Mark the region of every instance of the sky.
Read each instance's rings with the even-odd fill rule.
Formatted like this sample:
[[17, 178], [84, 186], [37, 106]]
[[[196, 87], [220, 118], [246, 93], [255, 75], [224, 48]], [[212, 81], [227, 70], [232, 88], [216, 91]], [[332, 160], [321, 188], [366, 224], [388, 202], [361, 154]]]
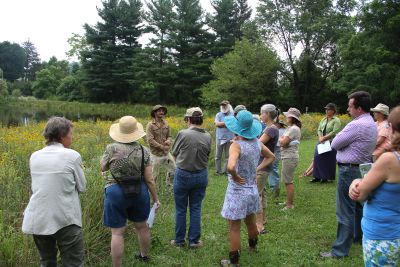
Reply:
[[[0, 42], [6, 41], [21, 44], [29, 39], [35, 46], [41, 60], [46, 62], [51, 56], [56, 56], [58, 60], [67, 59], [65, 53], [69, 50], [68, 39], [73, 33], [84, 34], [83, 26], [86, 22], [90, 25], [95, 25], [100, 19], [96, 7], [102, 7], [101, 0], [0, 0]], [[209, 12], [213, 12], [209, 0], [200, 0], [202, 7]], [[249, 4], [254, 7], [257, 0], [248, 0]], [[147, 43], [146, 36], [139, 41], [143, 44]]]

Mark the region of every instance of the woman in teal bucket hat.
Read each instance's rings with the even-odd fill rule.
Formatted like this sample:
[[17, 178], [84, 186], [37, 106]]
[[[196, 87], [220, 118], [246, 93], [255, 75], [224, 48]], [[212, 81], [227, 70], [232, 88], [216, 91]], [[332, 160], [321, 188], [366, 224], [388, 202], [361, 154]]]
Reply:
[[[258, 168], [262, 169], [272, 163], [275, 157], [257, 138], [260, 134], [262, 130], [261, 122], [253, 118], [253, 114], [248, 111], [244, 110], [239, 112], [236, 117], [232, 116], [225, 117], [224, 122], [227, 128], [236, 135], [235, 139], [230, 147], [228, 164], [227, 168], [228, 172], [228, 185], [222, 210], [221, 215], [228, 220], [229, 226], [230, 247], [229, 260], [221, 260], [221, 266], [239, 266], [240, 232], [241, 221], [243, 218], [247, 227], [248, 235], [248, 241], [250, 250], [256, 250], [258, 232], [256, 224], [256, 218], [255, 214], [261, 209], [260, 205], [256, 180], [256, 172]], [[265, 158], [259, 166], [258, 165], [260, 154]]]

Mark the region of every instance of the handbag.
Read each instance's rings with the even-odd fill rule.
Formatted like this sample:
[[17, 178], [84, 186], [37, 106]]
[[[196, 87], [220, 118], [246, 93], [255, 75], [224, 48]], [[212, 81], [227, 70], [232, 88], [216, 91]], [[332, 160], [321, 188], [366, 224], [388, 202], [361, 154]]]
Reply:
[[[141, 183], [144, 178], [144, 151], [142, 146], [140, 144], [142, 155], [141, 166], [141, 170], [139, 175], [127, 175], [120, 177], [116, 177], [111, 173], [112, 176], [122, 189], [125, 197], [130, 198], [135, 197], [139, 195], [141, 191]], [[132, 151], [128, 156], [115, 162], [115, 164], [119, 165], [128, 164], [129, 160], [129, 156], [134, 152]]]

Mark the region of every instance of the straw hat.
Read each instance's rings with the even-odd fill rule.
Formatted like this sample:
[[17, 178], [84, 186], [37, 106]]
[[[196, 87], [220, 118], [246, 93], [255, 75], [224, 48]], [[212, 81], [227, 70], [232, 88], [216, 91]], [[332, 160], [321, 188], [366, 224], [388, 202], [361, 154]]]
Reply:
[[109, 132], [110, 137], [114, 140], [121, 143], [130, 143], [138, 140], [146, 135], [146, 133], [144, 132], [142, 124], [137, 121], [134, 117], [130, 116], [123, 116], [119, 121], [119, 122], [111, 125]]
[[232, 132], [247, 139], [251, 139], [255, 138], [260, 135], [262, 131], [262, 127], [261, 123], [257, 120], [253, 118], [253, 114], [246, 110], [245, 110], [238, 112], [237, 116], [228, 116], [224, 118], [224, 122], [227, 128]]
[[376, 112], [382, 113], [384, 115], [388, 116], [389, 114], [389, 107], [387, 105], [380, 103], [374, 108], [371, 108], [371, 111]]
[[288, 108], [290, 109], [286, 112], [283, 112], [283, 114], [287, 117], [291, 117], [295, 118], [299, 121], [301, 121], [300, 118], [301, 113], [298, 109], [294, 108]]

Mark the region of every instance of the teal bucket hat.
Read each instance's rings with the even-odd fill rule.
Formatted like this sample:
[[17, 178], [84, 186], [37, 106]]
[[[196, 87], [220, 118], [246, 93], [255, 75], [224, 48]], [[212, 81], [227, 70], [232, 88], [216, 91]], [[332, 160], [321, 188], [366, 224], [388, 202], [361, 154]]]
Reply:
[[226, 127], [232, 132], [247, 139], [253, 139], [260, 135], [262, 131], [262, 127], [261, 123], [257, 120], [253, 118], [253, 114], [250, 112], [246, 110], [241, 110], [236, 116], [228, 116], [224, 118], [224, 122]]

